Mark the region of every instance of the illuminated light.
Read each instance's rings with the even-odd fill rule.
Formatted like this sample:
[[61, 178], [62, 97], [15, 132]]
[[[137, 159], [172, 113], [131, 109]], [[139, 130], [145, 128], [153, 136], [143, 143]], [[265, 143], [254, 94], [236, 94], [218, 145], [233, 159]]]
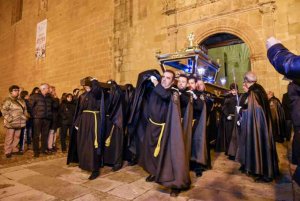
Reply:
[[226, 83], [226, 78], [220, 78], [221, 85], [225, 85]]
[[199, 75], [202, 75], [200, 76], [204, 75], [205, 71], [206, 70], [202, 67], [198, 68], [198, 71]]

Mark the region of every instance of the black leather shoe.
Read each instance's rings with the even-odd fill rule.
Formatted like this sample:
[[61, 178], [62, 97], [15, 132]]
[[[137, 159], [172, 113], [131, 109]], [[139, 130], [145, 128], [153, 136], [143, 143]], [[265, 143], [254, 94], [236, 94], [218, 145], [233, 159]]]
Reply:
[[235, 156], [228, 156], [228, 159], [234, 161], [235, 161]]
[[178, 189], [172, 189], [170, 195], [172, 197], [177, 197], [181, 191]]
[[39, 157], [39, 153], [34, 153], [34, 157], [37, 158]]
[[154, 175], [150, 175], [146, 178], [146, 182], [151, 182], [155, 181], [155, 176]]
[[112, 171], [115, 171], [113, 172], [120, 170], [122, 168], [122, 164], [115, 164], [112, 169]]
[[244, 165], [243, 165], [238, 169], [243, 173], [247, 172], [246, 171]]
[[133, 166], [137, 164], [137, 162], [135, 161], [130, 161], [128, 164], [128, 166]]
[[197, 177], [201, 177], [202, 175], [202, 170], [197, 170], [196, 172], [195, 170], [196, 176]]
[[92, 180], [93, 180], [97, 178], [100, 174], [100, 172], [98, 171], [93, 171], [89, 178], [87, 179]]
[[128, 163], [129, 166], [133, 166], [137, 164], [137, 158], [135, 154], [133, 154], [130, 161]]

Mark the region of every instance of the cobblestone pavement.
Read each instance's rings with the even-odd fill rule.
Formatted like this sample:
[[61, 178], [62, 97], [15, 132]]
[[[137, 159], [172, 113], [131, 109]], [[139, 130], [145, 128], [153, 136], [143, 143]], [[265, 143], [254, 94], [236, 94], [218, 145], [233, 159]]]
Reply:
[[[192, 186], [190, 190], [183, 192], [176, 198], [171, 198], [168, 190], [157, 184], [145, 182], [146, 173], [139, 166], [126, 166], [117, 172], [112, 172], [109, 167], [104, 167], [101, 171], [101, 176], [95, 180], [88, 181], [89, 173], [81, 170], [76, 166], [66, 166], [66, 155], [59, 152], [54, 155], [48, 156], [43, 156], [37, 159], [33, 159], [31, 151], [27, 151], [23, 156], [13, 156], [10, 160], [1, 156], [0, 161], [0, 200], [35, 200], [39, 201], [44, 200], [73, 200], [77, 201], [84, 200], [88, 201], [93, 200], [105, 200], [109, 201], [130, 200], [146, 201], [165, 200], [188, 200], [192, 201], [201, 200], [231, 201], [244, 200], [264, 201], [275, 200], [281, 201], [286, 200], [300, 200], [300, 193], [299, 188], [296, 184], [292, 182], [290, 174], [290, 165], [287, 159], [287, 150], [288, 144], [277, 145], [280, 162], [281, 177], [274, 182], [265, 184], [259, 183], [255, 183], [252, 178], [240, 173], [238, 163], [228, 160], [224, 154], [216, 154], [212, 152], [213, 158], [213, 169], [205, 172], [202, 177], [198, 178], [191, 171], [192, 182]], [[2, 150], [4, 146], [0, 146]]]

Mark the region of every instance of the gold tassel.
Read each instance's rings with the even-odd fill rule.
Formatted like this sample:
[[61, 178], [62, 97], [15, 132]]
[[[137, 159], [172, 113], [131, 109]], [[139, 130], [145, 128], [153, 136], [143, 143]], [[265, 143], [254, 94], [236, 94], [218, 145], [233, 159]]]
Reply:
[[157, 123], [153, 122], [149, 117], [149, 121], [155, 125], [163, 127], [161, 129], [161, 133], [160, 131], [158, 142], [154, 152], [154, 157], [157, 157], [160, 151], [160, 146], [164, 130], [165, 124], [166, 123]]
[[92, 113], [94, 114], [95, 126], [94, 125], [95, 130], [94, 128], [95, 135], [94, 146], [96, 148], [98, 148], [98, 144], [97, 131], [98, 130], [97, 127], [98, 127], [97, 122], [97, 115], [96, 114], [100, 112], [98, 111], [84, 110], [83, 111], [83, 112]]
[[105, 144], [106, 147], [109, 147], [111, 142], [111, 138], [113, 133], [114, 127], [114, 125], [113, 125], [108, 138], [106, 139]]
[[192, 126], [194, 126], [194, 124], [196, 120], [197, 119], [193, 119], [192, 122]]

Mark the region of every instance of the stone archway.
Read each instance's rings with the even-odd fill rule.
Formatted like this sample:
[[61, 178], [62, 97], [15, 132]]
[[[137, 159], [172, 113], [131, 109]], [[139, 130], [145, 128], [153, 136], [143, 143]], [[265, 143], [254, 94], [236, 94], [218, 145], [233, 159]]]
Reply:
[[210, 21], [204, 22], [200, 24], [195, 32], [196, 37], [197, 37], [195, 42], [198, 44], [200, 43], [210, 36], [214, 34], [225, 32], [223, 33], [229, 33], [237, 36], [243, 40], [248, 46], [250, 50], [250, 54], [251, 70], [260, 70], [255, 68], [260, 65], [261, 60], [266, 60], [266, 51], [262, 37], [259, 36], [252, 27], [242, 21], [238, 19], [230, 18], [215, 19]]

